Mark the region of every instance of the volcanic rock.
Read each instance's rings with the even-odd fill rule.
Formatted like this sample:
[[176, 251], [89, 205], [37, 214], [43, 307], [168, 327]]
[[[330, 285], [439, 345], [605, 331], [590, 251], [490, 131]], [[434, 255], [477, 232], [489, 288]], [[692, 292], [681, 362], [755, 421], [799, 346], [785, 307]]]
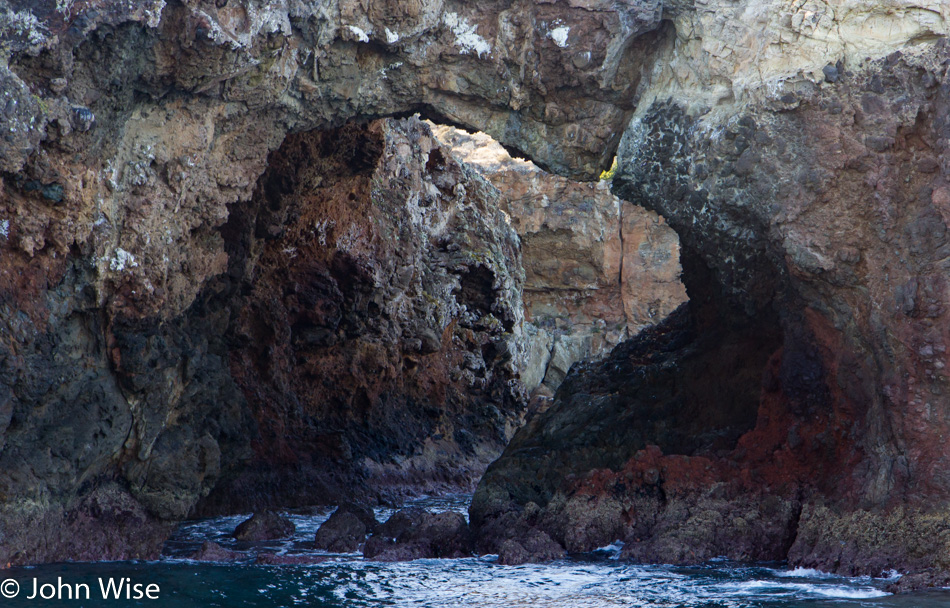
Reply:
[[296, 527], [290, 520], [271, 511], [265, 511], [254, 515], [237, 526], [233, 534], [235, 539], [245, 541], [253, 541], [276, 540], [291, 537], [296, 532]]
[[563, 547], [551, 538], [547, 533], [537, 530], [532, 530], [519, 540], [505, 539], [498, 548], [498, 563], [504, 565], [518, 565], [526, 563], [536, 563], [550, 561], [564, 557], [566, 553]]
[[472, 546], [468, 525], [463, 515], [453, 512], [432, 513], [416, 508], [408, 508], [399, 511], [377, 529], [376, 533], [367, 541], [363, 551], [365, 558], [380, 561], [403, 561], [428, 558], [456, 558], [471, 555]]
[[420, 486], [466, 486], [498, 452], [525, 414], [521, 243], [503, 216], [498, 189], [459, 164], [414, 120], [373, 119], [415, 112], [492, 134], [505, 146], [564, 176], [595, 178], [619, 148], [615, 195], [662, 215], [679, 236], [690, 309], [620, 345], [599, 364], [573, 364], [548, 411], [532, 420], [480, 485], [471, 520], [480, 531], [509, 516], [573, 552], [624, 537], [630, 558], [694, 561], [719, 552], [742, 560], [777, 556], [850, 574], [894, 568], [935, 581], [950, 568], [948, 281], [950, 201], [947, 3], [933, 0], [901, 0], [884, 8], [864, 1], [488, 2], [355, 3], [262, 2], [0, 2], [0, 450], [0, 563], [155, 557], [174, 521], [197, 514], [376, 497]]
[[[627, 4], [472, 4], [426, 0], [408, 7], [345, 1], [330, 12], [314, 3], [71, 2], [0, 3], [0, 43], [6, 52], [0, 75], [0, 330], [0, 561], [32, 562], [76, 558], [70, 514], [82, 511], [82, 499], [113, 480], [142, 510], [137, 533], [124, 544], [100, 543], [99, 560], [155, 554], [171, 522], [194, 515], [333, 502], [426, 486], [428, 490], [469, 487], [518, 425], [524, 409], [516, 368], [521, 309], [517, 238], [501, 227], [494, 193], [433, 153], [429, 170], [390, 168], [374, 177], [376, 159], [404, 155], [427, 164], [434, 147], [424, 136], [362, 136], [367, 118], [422, 111], [487, 131], [547, 167], [577, 176], [596, 174], [609, 162], [633, 106], [642, 66], [656, 46], [662, 11], [656, 0]], [[80, 544], [120, 533], [106, 518]], [[313, 187], [324, 206], [311, 209], [304, 199]], [[351, 118], [364, 126], [336, 130]], [[314, 151], [310, 162], [293, 151]]]
[[426, 510], [418, 507], [407, 507], [399, 510], [392, 514], [387, 521], [380, 524], [377, 528], [374, 536], [384, 539], [388, 539], [393, 540], [407, 533], [412, 529], [418, 527], [429, 514]]
[[[472, 505], [472, 525], [495, 539], [493, 521], [513, 516], [528, 519], [571, 551], [587, 550], [622, 537], [628, 559], [694, 564], [718, 555], [744, 560], [778, 559], [848, 575], [879, 575], [883, 571], [946, 572], [950, 533], [947, 434], [947, 284], [948, 222], [944, 211], [946, 127], [948, 120], [946, 19], [908, 18], [882, 38], [864, 38], [863, 10], [849, 2], [810, 15], [773, 3], [740, 2], [718, 11], [679, 11], [671, 21], [686, 36], [668, 40], [621, 146], [613, 188], [617, 196], [661, 213], [679, 234], [689, 305], [656, 329], [648, 329], [595, 366], [576, 366], [561, 386], [550, 409], [523, 428], [483, 479]], [[805, 30], [811, 33], [791, 48], [766, 43]], [[767, 46], [735, 44], [751, 32]], [[915, 32], [933, 33], [925, 43]], [[523, 515], [533, 503], [538, 513]]]
[[528, 390], [552, 396], [574, 362], [601, 358], [620, 342], [663, 319], [687, 299], [684, 285], [680, 282], [679, 239], [661, 216], [621, 200], [610, 193], [608, 182], [580, 183], [544, 172], [531, 162], [515, 158], [485, 133], [471, 134], [451, 127], [441, 126], [434, 129], [435, 136], [450, 147], [455, 156], [484, 175], [504, 195], [501, 204], [521, 239], [525, 277], [524, 294], [527, 359], [522, 377]]
[[246, 554], [236, 551], [229, 550], [216, 543], [209, 541], [205, 541], [202, 545], [199, 550], [188, 558], [196, 561], [219, 562], [233, 562], [242, 560], [246, 558]]
[[342, 505], [321, 526], [315, 534], [314, 548], [337, 553], [351, 553], [357, 551], [363, 544], [367, 536], [378, 526], [371, 509], [354, 505]]

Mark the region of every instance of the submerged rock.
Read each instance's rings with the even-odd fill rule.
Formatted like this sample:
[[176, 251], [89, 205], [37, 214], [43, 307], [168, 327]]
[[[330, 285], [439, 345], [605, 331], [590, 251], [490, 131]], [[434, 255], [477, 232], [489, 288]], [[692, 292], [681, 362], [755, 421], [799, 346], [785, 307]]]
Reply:
[[259, 553], [255, 559], [255, 564], [281, 566], [292, 565], [310, 565], [323, 563], [329, 560], [330, 558], [323, 556], [300, 554], [285, 554]]
[[295, 525], [288, 519], [271, 511], [265, 511], [254, 515], [237, 526], [233, 534], [235, 539], [245, 541], [258, 541], [283, 539], [293, 536], [296, 530]]
[[381, 525], [365, 545], [363, 552], [365, 558], [380, 561], [404, 561], [429, 558], [457, 558], [471, 555], [472, 549], [469, 527], [463, 515], [455, 512], [432, 513], [416, 508], [407, 508], [394, 513], [387, 522]]
[[567, 553], [562, 546], [551, 538], [548, 534], [542, 531], [532, 529], [523, 537], [518, 540], [506, 539], [498, 546], [498, 563], [504, 565], [519, 565], [525, 563], [535, 563], [551, 561], [564, 557]]
[[246, 554], [240, 552], [227, 549], [218, 544], [211, 541], [205, 541], [199, 549], [188, 558], [196, 561], [219, 562], [233, 562], [242, 560], [247, 558]]

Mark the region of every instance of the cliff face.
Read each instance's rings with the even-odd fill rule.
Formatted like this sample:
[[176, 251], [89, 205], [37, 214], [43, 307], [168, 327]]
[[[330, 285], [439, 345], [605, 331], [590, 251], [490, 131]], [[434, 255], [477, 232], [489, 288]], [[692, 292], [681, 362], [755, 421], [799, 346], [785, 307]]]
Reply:
[[[406, 119], [290, 136], [273, 155], [251, 198], [230, 211], [227, 222], [211, 233], [225, 267], [208, 279], [187, 311], [171, 318], [96, 305], [92, 261], [78, 248], [66, 257], [64, 274], [40, 281], [35, 274], [17, 277], [34, 291], [7, 290], [5, 322], [17, 339], [4, 354], [12, 385], [4, 394], [2, 560], [20, 562], [155, 555], [171, 522], [197, 512], [242, 511], [270, 504], [308, 504], [468, 486], [507, 441], [523, 412], [524, 396], [516, 371], [521, 361], [522, 275], [518, 237], [499, 210], [499, 193], [478, 175], [458, 164], [417, 119]], [[123, 275], [139, 264], [130, 253], [109, 268], [128, 282], [105, 286], [136, 297], [134, 279]], [[26, 261], [24, 266], [42, 271], [43, 254]], [[23, 206], [36, 201], [10, 197]]]
[[[368, 481], [397, 488], [416, 476], [457, 484], [498, 448], [520, 416], [521, 315], [529, 316], [540, 344], [599, 319], [631, 332], [641, 324], [620, 283], [644, 261], [662, 214], [679, 234], [690, 304], [597, 363], [574, 366], [548, 410], [518, 433], [478, 489], [471, 516], [489, 550], [510, 535], [543, 534], [574, 551], [625, 537], [628, 557], [688, 562], [722, 554], [744, 559], [781, 558], [843, 572], [947, 571], [947, 318], [947, 229], [950, 218], [948, 6], [939, 0], [799, 2], [414, 2], [164, 1], [136, 3], [2, 0], [0, 6], [0, 472], [0, 562], [152, 555], [174, 517], [272, 500], [306, 501], [344, 491], [370, 497]], [[417, 122], [366, 122], [415, 112], [481, 130], [561, 176], [593, 178], [608, 165], [622, 135], [614, 194], [651, 211], [634, 211], [600, 189], [501, 173], [497, 183], [519, 195], [506, 205], [524, 237], [528, 313], [522, 311], [517, 239], [497, 209], [504, 197], [488, 182], [456, 163]], [[584, 296], [550, 300], [529, 287], [543, 282]], [[552, 216], [538, 215], [534, 200], [557, 191]]]
[[471, 134], [449, 127], [438, 127], [435, 132], [458, 158], [484, 175], [503, 194], [501, 205], [521, 238], [525, 277], [524, 294], [526, 359], [522, 378], [528, 391], [543, 399], [552, 396], [570, 368], [577, 361], [601, 358], [619, 343], [665, 317], [687, 298], [680, 277], [679, 240], [661, 216], [611, 195], [608, 182], [580, 183], [542, 171], [530, 161], [514, 159], [496, 142], [483, 133]]
[[0, 205], [0, 498], [0, 562], [147, 556], [157, 552], [169, 522], [192, 513], [251, 508], [255, 505], [368, 498], [405, 489], [468, 485], [510, 436], [524, 409], [521, 383], [521, 272], [517, 235], [503, 222], [497, 190], [458, 164], [416, 123], [341, 128], [344, 121], [416, 111], [483, 129], [560, 172], [582, 176], [601, 170], [619, 139], [660, 14], [658, 5], [587, 5], [413, 3], [248, 2], [3, 2], [0, 6], [2, 113]]
[[523, 390], [516, 377], [522, 356], [522, 270], [518, 236], [502, 214], [498, 190], [453, 159], [418, 119], [407, 119], [290, 136], [273, 155], [250, 204], [234, 210], [221, 232], [228, 235], [229, 275], [242, 278], [232, 302], [234, 343], [229, 354], [229, 369], [257, 422], [253, 459], [236, 479], [220, 482], [205, 509], [226, 510], [281, 500], [284, 504], [310, 504], [358, 492], [362, 484], [381, 493], [467, 487], [509, 439], [523, 411]]
[[545, 531], [569, 550], [588, 550], [620, 537], [626, 540], [624, 554], [637, 560], [691, 562], [723, 554], [738, 559], [789, 559], [792, 563], [846, 573], [877, 574], [888, 568], [945, 573], [950, 535], [945, 437], [948, 423], [947, 287], [948, 217], [945, 210], [948, 82], [947, 6], [910, 3], [870, 7], [842, 2], [827, 4], [740, 3], [712, 11], [703, 6], [681, 9], [673, 17], [677, 35], [667, 40], [621, 145], [615, 191], [624, 198], [662, 213], [681, 236], [690, 308], [615, 350], [603, 364], [578, 370], [563, 383], [550, 410], [519, 433], [482, 481], [472, 511], [489, 549], [513, 530], [523, 539], [530, 529]]

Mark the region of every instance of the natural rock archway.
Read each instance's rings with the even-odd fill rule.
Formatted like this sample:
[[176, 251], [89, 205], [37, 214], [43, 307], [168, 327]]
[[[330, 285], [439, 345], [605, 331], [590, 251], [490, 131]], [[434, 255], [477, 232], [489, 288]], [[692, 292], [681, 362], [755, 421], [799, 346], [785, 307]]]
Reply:
[[[512, 233], [493, 220], [492, 187], [467, 172], [413, 126], [336, 129], [346, 121], [418, 111], [484, 129], [563, 174], [594, 175], [609, 161], [632, 110], [641, 67], [655, 45], [659, 5], [429, 4], [248, 2], [4, 2], [1, 6], [3, 102], [0, 295], [2, 325], [0, 399], [2, 562], [153, 556], [171, 521], [193, 513], [266, 503], [329, 500], [343, 491], [372, 499], [367, 479], [397, 488], [421, 475], [434, 483], [470, 483], [519, 422], [522, 407], [512, 332], [520, 330], [520, 267]], [[319, 252], [307, 249], [304, 236], [328, 239]], [[333, 198], [349, 187], [357, 200]], [[312, 383], [324, 384], [322, 395], [307, 393]], [[290, 135], [317, 129], [333, 134]]]
[[[667, 41], [635, 117], [621, 146], [615, 193], [664, 214], [682, 238], [691, 319], [675, 317], [618, 349], [600, 366], [579, 370], [564, 382], [550, 411], [524, 429], [486, 475], [473, 503], [472, 518], [482, 529], [487, 551], [512, 536], [527, 538], [541, 530], [570, 550], [589, 550], [617, 538], [625, 539], [625, 556], [644, 561], [693, 562], [723, 554], [736, 559], [787, 559], [795, 564], [843, 573], [877, 575], [891, 568], [923, 574], [905, 579], [908, 586], [945, 581], [950, 533], [945, 437], [949, 418], [946, 333], [948, 217], [944, 210], [948, 47], [946, 6], [907, 4], [879, 13], [842, 1], [829, 6], [740, 3], [717, 12], [682, 12], [673, 20], [679, 35]], [[793, 46], [741, 44], [747, 34], [763, 41], [795, 39]], [[739, 351], [748, 364], [736, 367], [727, 363]]]
[[[484, 481], [472, 511], [477, 525], [512, 514], [515, 530], [533, 527], [575, 550], [622, 532], [631, 558], [691, 561], [720, 552], [747, 559], [787, 556], [799, 563], [858, 573], [886, 566], [939, 573], [947, 570], [947, 335], [947, 58], [948, 6], [937, 0], [898, 0], [883, 7], [858, 1], [690, 3], [581, 1], [492, 3], [420, 2], [72, 2], [0, 2], [3, 48], [0, 231], [0, 371], [2, 533], [34, 552], [0, 557], [21, 561], [77, 556], [120, 557], [153, 552], [165, 526], [134, 495], [182, 514], [228, 470], [227, 454], [256, 457], [240, 442], [255, 422], [229, 374], [219, 375], [230, 352], [219, 300], [229, 287], [216, 278], [232, 272], [224, 227], [236, 208], [250, 205], [271, 153], [292, 133], [340, 127], [345, 121], [416, 112], [481, 129], [555, 173], [592, 178], [608, 164], [623, 133], [616, 193], [663, 213], [682, 237], [693, 310], [617, 349], [599, 368], [577, 368], [547, 412], [525, 429]], [[284, 356], [327, 344], [326, 319], [303, 319], [294, 342], [293, 294], [284, 294], [263, 316], [262, 329], [290, 326]], [[459, 294], [485, 310], [484, 292], [500, 275], [483, 265], [459, 276]], [[541, 478], [519, 451], [546, 433], [562, 437]], [[164, 460], [178, 445], [193, 476], [162, 479]], [[274, 387], [262, 364], [252, 362], [244, 386]], [[82, 542], [102, 528], [111, 531], [95, 552]], [[355, 405], [373, 412], [376, 394], [370, 390]], [[64, 526], [77, 532], [69, 544], [51, 535]], [[595, 395], [601, 410], [569, 407]], [[149, 530], [139, 545], [127, 543], [132, 529]], [[586, 413], [603, 433], [576, 420]], [[260, 293], [244, 293], [253, 312]], [[435, 342], [419, 327], [420, 345]]]

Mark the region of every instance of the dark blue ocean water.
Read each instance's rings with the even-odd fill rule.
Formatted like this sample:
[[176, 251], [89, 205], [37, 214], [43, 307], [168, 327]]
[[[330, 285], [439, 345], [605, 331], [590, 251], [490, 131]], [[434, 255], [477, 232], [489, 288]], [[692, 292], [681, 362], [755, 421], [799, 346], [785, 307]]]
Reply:
[[[70, 563], [0, 571], [0, 579], [14, 579], [21, 589], [16, 599], [0, 598], [0, 607], [104, 606], [199, 607], [420, 607], [443, 608], [479, 607], [586, 608], [628, 607], [701, 608], [950, 608], [950, 590], [895, 596], [883, 592], [888, 579], [844, 578], [806, 570], [790, 570], [779, 565], [746, 566], [717, 560], [701, 567], [648, 566], [627, 564], [615, 559], [619, 546], [607, 547], [590, 555], [541, 565], [500, 566], [492, 556], [455, 560], [423, 560], [401, 563], [365, 562], [360, 555], [336, 555], [324, 563], [308, 566], [265, 566], [252, 564], [256, 552], [314, 553], [309, 546], [316, 528], [328, 517], [329, 512], [290, 515], [299, 529], [293, 540], [271, 543], [242, 544], [231, 540], [230, 533], [245, 516], [219, 518], [188, 523], [168, 542], [163, 559], [153, 562]], [[134, 584], [159, 586], [158, 600], [102, 600], [98, 579], [128, 579]], [[247, 551], [247, 561], [230, 564], [195, 563], [185, 558], [207, 540], [213, 540], [231, 549]], [[39, 584], [88, 584], [91, 600], [26, 598], [33, 593], [34, 579]], [[466, 496], [422, 501], [421, 507], [465, 511]], [[390, 514], [382, 509], [377, 515], [384, 520]]]

